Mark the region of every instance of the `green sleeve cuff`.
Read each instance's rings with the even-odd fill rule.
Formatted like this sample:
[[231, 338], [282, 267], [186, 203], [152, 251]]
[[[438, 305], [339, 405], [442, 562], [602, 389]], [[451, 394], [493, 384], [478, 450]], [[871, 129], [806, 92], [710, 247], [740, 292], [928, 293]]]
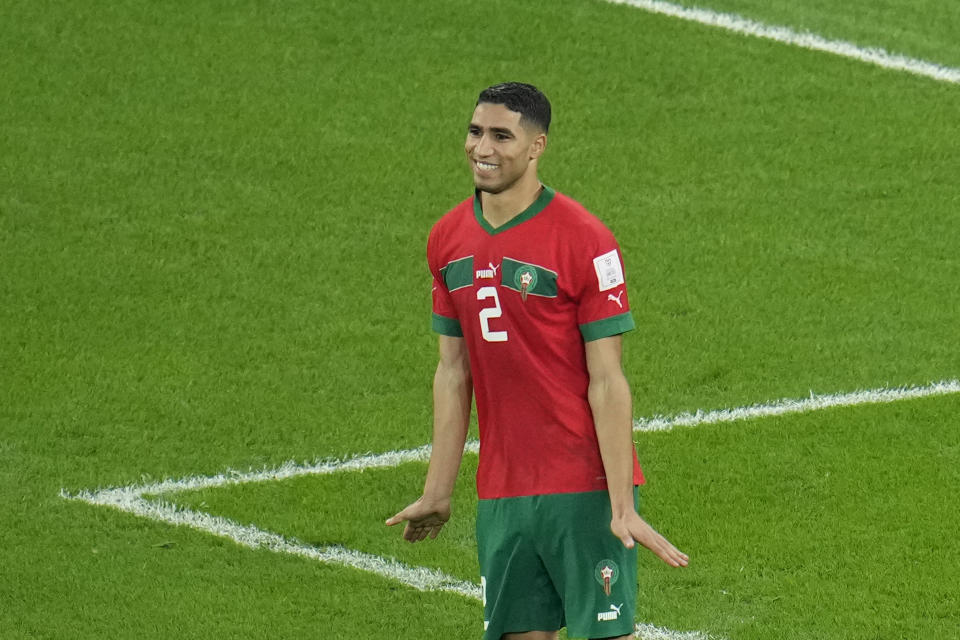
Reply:
[[432, 330], [437, 333], [451, 337], [463, 337], [462, 329], [458, 320], [432, 313]]
[[628, 311], [621, 314], [581, 325], [579, 327], [585, 343], [607, 337], [624, 333], [635, 328], [635, 324], [633, 319], [631, 313]]

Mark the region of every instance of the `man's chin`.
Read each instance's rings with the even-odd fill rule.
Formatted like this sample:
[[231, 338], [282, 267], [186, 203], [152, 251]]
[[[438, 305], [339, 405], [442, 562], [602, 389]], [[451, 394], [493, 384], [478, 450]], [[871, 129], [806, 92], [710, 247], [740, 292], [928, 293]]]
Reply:
[[505, 187], [504, 185], [486, 183], [475, 179], [475, 189], [478, 191], [491, 194], [498, 194], [504, 191]]

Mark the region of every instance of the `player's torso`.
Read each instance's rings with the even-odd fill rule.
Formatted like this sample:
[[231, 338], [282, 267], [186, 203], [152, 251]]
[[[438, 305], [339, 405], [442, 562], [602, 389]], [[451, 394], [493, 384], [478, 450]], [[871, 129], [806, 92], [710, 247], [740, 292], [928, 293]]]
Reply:
[[541, 360], [570, 350], [582, 353], [582, 343], [577, 325], [576, 292], [572, 286], [570, 257], [575, 253], [575, 237], [562, 227], [562, 215], [548, 207], [534, 218], [501, 230], [492, 230], [481, 225], [469, 214], [465, 214], [445, 244], [438, 262], [441, 275], [456, 308], [461, 327], [471, 349], [471, 355], [492, 366], [524, 365], [524, 360], [539, 355]]
[[480, 430], [481, 447], [477, 483], [480, 499], [606, 489], [606, 481], [587, 393], [589, 381], [584, 342], [632, 329], [619, 251], [612, 233], [575, 201], [545, 189], [537, 203], [507, 224], [495, 229], [484, 221], [475, 198], [460, 204], [433, 227], [427, 253], [435, 279], [434, 326], [447, 335], [462, 335], [468, 348]]

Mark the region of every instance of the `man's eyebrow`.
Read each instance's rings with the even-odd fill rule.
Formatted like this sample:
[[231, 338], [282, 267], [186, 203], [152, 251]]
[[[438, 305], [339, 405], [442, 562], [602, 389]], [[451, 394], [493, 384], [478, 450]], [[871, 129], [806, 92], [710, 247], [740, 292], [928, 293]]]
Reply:
[[[495, 127], [490, 127], [489, 131], [493, 133], [506, 134], [511, 136], [515, 135], [513, 131], [509, 128]], [[477, 129], [481, 130], [485, 129], [481, 125], [471, 122], [468, 127], [470, 129]]]

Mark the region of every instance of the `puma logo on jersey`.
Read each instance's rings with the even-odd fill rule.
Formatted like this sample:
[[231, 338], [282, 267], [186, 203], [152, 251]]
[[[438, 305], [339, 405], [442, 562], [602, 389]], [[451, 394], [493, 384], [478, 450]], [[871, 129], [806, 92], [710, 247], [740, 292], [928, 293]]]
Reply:
[[616, 302], [621, 309], [624, 307], [620, 299], [623, 293], [622, 289], [615, 297], [613, 294], [608, 294], [608, 300]]
[[623, 606], [623, 602], [618, 606], [610, 604], [610, 611], [600, 612], [597, 615], [597, 621], [614, 621], [618, 619], [621, 614], [621, 610]]
[[476, 270], [476, 278], [481, 279], [490, 279], [495, 278], [500, 265], [495, 266], [488, 262], [488, 269]]

